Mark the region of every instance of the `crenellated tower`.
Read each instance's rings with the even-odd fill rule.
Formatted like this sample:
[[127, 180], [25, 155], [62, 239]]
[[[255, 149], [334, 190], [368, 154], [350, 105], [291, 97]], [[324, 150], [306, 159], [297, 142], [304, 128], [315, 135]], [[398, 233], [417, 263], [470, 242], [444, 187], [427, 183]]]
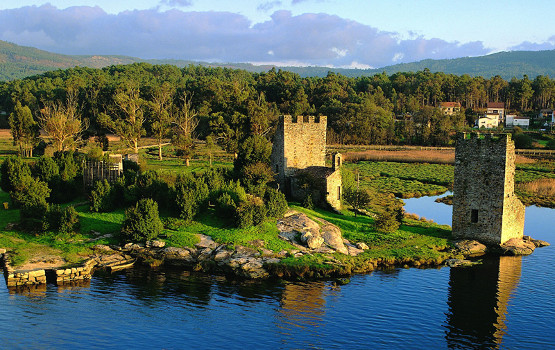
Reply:
[[515, 161], [515, 147], [510, 134], [504, 134], [497, 136], [490, 134], [481, 135], [477, 133], [462, 133], [458, 135], [455, 153], [455, 166], [453, 208], [452, 230], [454, 238], [463, 239], [474, 239], [489, 244], [501, 244], [514, 237], [523, 238], [524, 216], [525, 207], [516, 196], [514, 191]]

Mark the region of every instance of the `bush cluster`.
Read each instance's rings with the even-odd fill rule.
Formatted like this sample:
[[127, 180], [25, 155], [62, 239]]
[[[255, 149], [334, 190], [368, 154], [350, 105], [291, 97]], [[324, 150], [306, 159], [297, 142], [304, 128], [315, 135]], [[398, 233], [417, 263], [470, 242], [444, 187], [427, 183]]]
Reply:
[[[0, 167], [1, 180], [0, 184], [3, 190], [10, 193], [13, 206], [21, 209], [20, 224], [25, 230], [39, 231], [54, 230], [64, 233], [73, 232], [78, 226], [78, 215], [73, 207], [62, 208], [58, 205], [50, 204], [54, 192], [71, 192], [71, 188], [51, 189], [54, 181], [64, 182], [60, 174], [60, 168], [54, 159], [42, 157], [38, 159], [32, 168], [19, 157], [10, 157], [4, 161]], [[72, 156], [65, 156], [64, 164], [70, 164], [64, 167], [65, 179], [74, 180], [71, 176], [77, 176], [77, 171], [69, 169], [71, 164], [75, 165]], [[70, 195], [64, 194], [68, 197], [76, 195], [74, 193]]]
[[123, 238], [129, 241], [147, 241], [156, 238], [163, 231], [163, 224], [159, 217], [158, 204], [153, 200], [149, 198], [141, 199], [134, 206], [127, 209], [125, 213], [126, 218], [122, 226], [122, 234]]

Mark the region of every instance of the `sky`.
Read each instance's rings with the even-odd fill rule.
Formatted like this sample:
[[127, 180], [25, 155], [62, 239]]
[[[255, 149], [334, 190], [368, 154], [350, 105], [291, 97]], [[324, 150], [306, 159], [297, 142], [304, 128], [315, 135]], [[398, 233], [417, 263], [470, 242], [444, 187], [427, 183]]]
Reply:
[[378, 68], [398, 63], [412, 62], [430, 58], [437, 59], [479, 56], [495, 52], [515, 50], [555, 50], [555, 30], [551, 24], [550, 15], [555, 12], [555, 1], [549, 0], [277, 0], [53, 0], [47, 2], [39, 0], [1, 0], [0, 5], [0, 40], [62, 54], [103, 55], [124, 55], [150, 59], [177, 59], [216, 62], [247, 62], [259, 64], [361, 68]]

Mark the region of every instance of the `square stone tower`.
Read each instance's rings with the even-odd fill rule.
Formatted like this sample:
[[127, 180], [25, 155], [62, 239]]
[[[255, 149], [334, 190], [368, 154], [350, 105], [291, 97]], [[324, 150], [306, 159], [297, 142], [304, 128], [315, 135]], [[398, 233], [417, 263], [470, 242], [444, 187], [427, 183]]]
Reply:
[[466, 134], [462, 133], [458, 135], [455, 153], [455, 168], [452, 227], [453, 237], [459, 239], [474, 239], [486, 244], [495, 245], [502, 244], [513, 237], [522, 238], [523, 234], [525, 208], [514, 192], [515, 160], [515, 147], [510, 134], [505, 134], [495, 137], [491, 134], [485, 134], [482, 138], [479, 133]]
[[[276, 181], [279, 185], [281, 190], [290, 198], [301, 201], [305, 195], [311, 194], [315, 204], [322, 206], [328, 206], [337, 210], [341, 208], [342, 185], [341, 174], [341, 167], [342, 159], [340, 154], [336, 154], [333, 158], [333, 164], [331, 168], [325, 167], [326, 153], [326, 143], [327, 117], [301, 116], [293, 117], [289, 115], [280, 117], [277, 129], [274, 137], [271, 157], [272, 169], [276, 175]], [[303, 188], [298, 179], [303, 176], [310, 179], [312, 184], [310, 189]]]
[[327, 116], [316, 117], [312, 116], [295, 116], [285, 115], [280, 117], [274, 140], [271, 158], [271, 162], [274, 168], [273, 170], [277, 175], [277, 181], [284, 189], [286, 178], [294, 175], [297, 170], [307, 168], [313, 166], [325, 167], [326, 144]]

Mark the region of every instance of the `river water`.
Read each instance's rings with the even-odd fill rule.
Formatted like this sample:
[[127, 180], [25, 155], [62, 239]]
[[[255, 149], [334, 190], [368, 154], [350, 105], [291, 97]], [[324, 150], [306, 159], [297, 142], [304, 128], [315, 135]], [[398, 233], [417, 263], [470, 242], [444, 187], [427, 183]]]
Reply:
[[[88, 284], [59, 287], [49, 285], [30, 290], [14, 292], [7, 289], [4, 280], [0, 278], [0, 348], [9, 349], [222, 349], [489, 349], [554, 349], [555, 299], [552, 294], [555, 284], [555, 249], [551, 246], [538, 249], [531, 256], [493, 258], [471, 268], [406, 269], [398, 268], [353, 276], [349, 284], [336, 288], [331, 281], [318, 281], [305, 283], [276, 281], [254, 282], [229, 281], [224, 278], [171, 270], [155, 271], [136, 269], [111, 275], [96, 274]], [[529, 207], [526, 211], [526, 234], [555, 243], [555, 213], [552, 209]], [[450, 206], [433, 202], [434, 197], [405, 200], [407, 210], [445, 224], [450, 224]]]

